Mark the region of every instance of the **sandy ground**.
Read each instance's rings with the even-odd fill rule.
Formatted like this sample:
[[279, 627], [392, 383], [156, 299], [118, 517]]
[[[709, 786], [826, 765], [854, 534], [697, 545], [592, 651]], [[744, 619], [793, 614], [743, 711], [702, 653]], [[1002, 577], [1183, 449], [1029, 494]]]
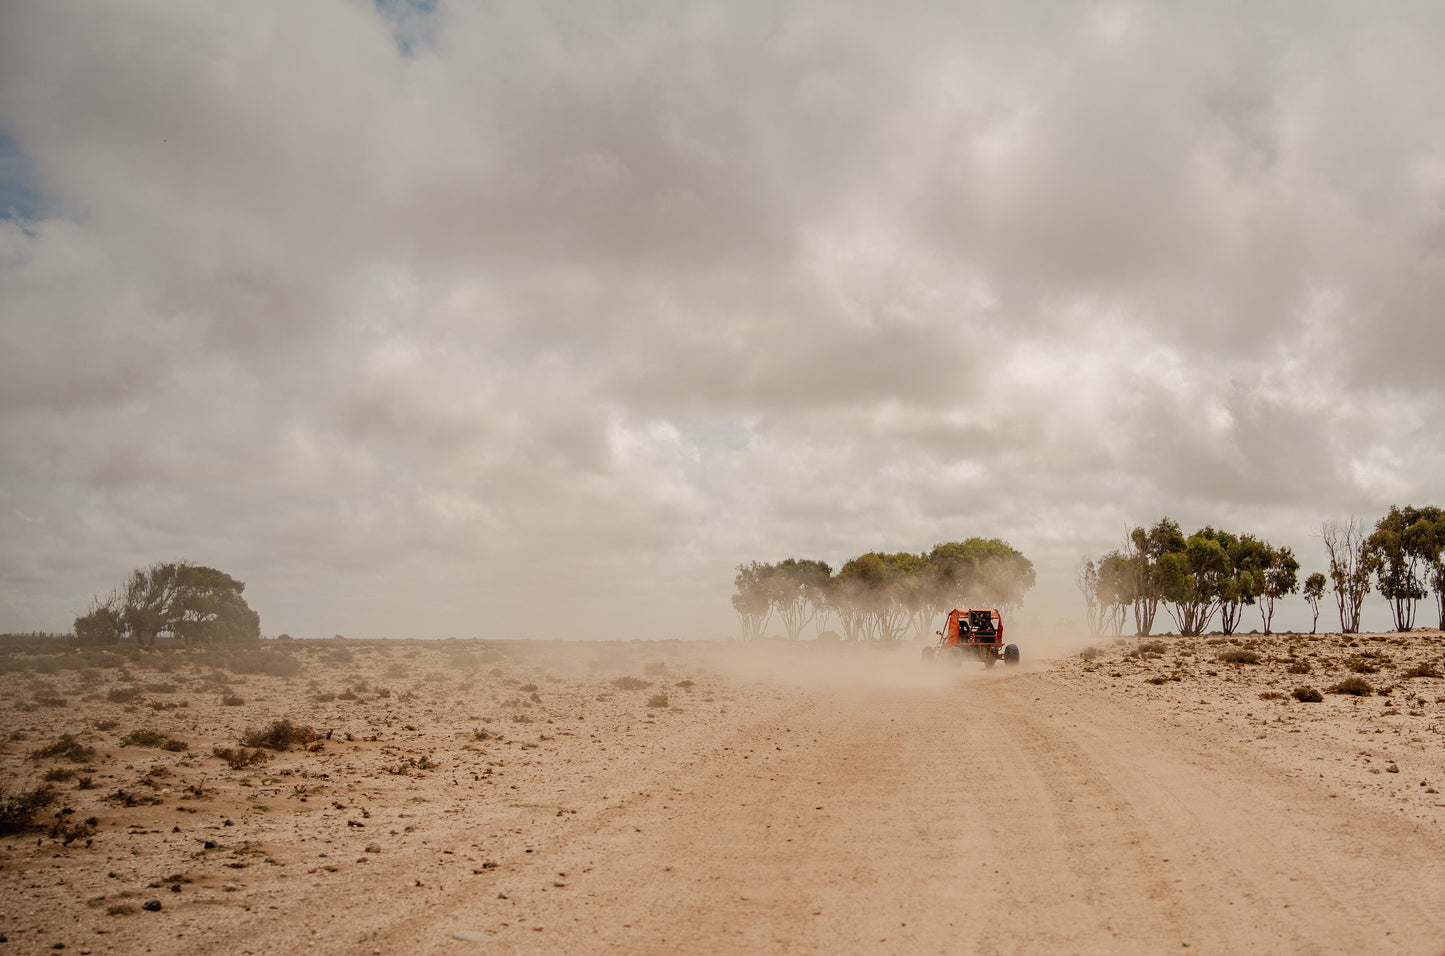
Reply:
[[[26, 828], [0, 838], [0, 953], [281, 953], [628, 953], [1445, 952], [1445, 678], [1445, 641], [1438, 630], [1405, 634], [1127, 639], [1046, 661], [1010, 668], [922, 666], [917, 649], [778, 644], [417, 642], [268, 642], [264, 651], [10, 653], [0, 657], [0, 775], [8, 801], [49, 783], [58, 798]], [[285, 719], [319, 736], [234, 770], [244, 735]], [[1324, 692], [1319, 703], [1295, 700], [1296, 687], [1325, 690], [1349, 677], [1370, 682], [1368, 696]]]

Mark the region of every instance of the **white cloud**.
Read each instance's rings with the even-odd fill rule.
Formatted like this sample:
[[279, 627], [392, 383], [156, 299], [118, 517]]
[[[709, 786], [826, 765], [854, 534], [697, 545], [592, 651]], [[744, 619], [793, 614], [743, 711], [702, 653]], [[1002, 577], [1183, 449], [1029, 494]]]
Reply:
[[1163, 3], [875, 6], [694, 4], [628, 9], [552, 4], [248, 4], [139, 2], [104, 9], [36, 0], [8, 5], [0, 27], [0, 124], [47, 195], [43, 221], [0, 220], [0, 527], [0, 628], [65, 628], [89, 596], [141, 563], [184, 557], [219, 565], [247, 581], [268, 632], [547, 634], [557, 595], [593, 602], [599, 629], [615, 634], [729, 633], [731, 566], [742, 560], [911, 549], [970, 534], [1006, 537], [1040, 563], [1040, 591], [1068, 597], [1072, 561], [1161, 514], [1262, 532], [1306, 550], [1319, 519], [1429, 498], [1443, 454], [1438, 445], [1445, 137], [1434, 117], [1445, 77], [1436, 52], [1441, 16], [1420, 7], [1188, 8]]

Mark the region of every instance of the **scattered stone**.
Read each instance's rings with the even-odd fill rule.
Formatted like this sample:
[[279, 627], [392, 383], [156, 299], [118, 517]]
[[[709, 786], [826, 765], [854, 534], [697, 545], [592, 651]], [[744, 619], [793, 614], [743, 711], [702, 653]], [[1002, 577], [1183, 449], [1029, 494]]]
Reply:
[[1395, 763], [1391, 763], [1384, 769], [1388, 773], [1398, 773], [1400, 772], [1398, 767]]
[[160, 898], [152, 898], [142, 904], [142, 909], [153, 912], [162, 910], [162, 904]]

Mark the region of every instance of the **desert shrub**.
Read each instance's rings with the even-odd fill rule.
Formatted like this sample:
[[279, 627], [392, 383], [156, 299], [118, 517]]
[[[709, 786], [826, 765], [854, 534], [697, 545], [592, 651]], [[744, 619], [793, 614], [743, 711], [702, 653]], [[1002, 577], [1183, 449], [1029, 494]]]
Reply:
[[652, 686], [652, 683], [632, 676], [623, 676], [612, 681], [613, 686], [626, 690], [634, 690], [646, 688]]
[[1282, 700], [1286, 699], [1286, 695], [1277, 691], [1265, 691], [1267, 692], [1262, 692], [1258, 695], [1260, 700]]
[[1136, 648], [1136, 652], [1140, 654], [1164, 654], [1167, 650], [1167, 645], [1161, 641], [1153, 641], [1143, 643]]
[[30, 758], [36, 760], [48, 758], [63, 758], [75, 763], [88, 763], [94, 760], [96, 756], [96, 752], [94, 748], [82, 744], [67, 732], [50, 745], [31, 752]]
[[266, 727], [252, 728], [244, 733], [240, 739], [242, 746], [257, 748], [262, 747], [279, 751], [286, 750], [291, 746], [312, 743], [317, 737], [315, 730], [308, 725], [297, 725], [288, 719], [276, 720]]
[[74, 777], [76, 772], [73, 768], [55, 767], [45, 772], [42, 779], [47, 782], [64, 782]]
[[0, 786], [0, 834], [16, 833], [29, 828], [33, 823], [34, 817], [54, 803], [58, 798], [58, 792], [48, 783], [32, 790], [10, 793]]
[[241, 706], [245, 704], [245, 700], [241, 697], [233, 693], [228, 693], [221, 697], [220, 703], [224, 706]]
[[648, 708], [665, 708], [669, 706], [669, 699], [667, 694], [663, 693], [659, 693], [651, 696], [647, 702]]
[[212, 754], [227, 763], [232, 770], [241, 770], [261, 765], [269, 760], [270, 755], [261, 749], [248, 750], [244, 747], [236, 749], [225, 747], [215, 747]]
[[1440, 678], [1445, 677], [1445, 673], [1442, 673], [1439, 668], [1427, 662], [1416, 665], [1404, 671], [1401, 676], [1405, 678]]
[[1348, 669], [1356, 673], [1365, 674], [1373, 674], [1378, 673], [1380, 667], [1374, 662], [1363, 657], [1354, 657], [1346, 660], [1345, 665]]
[[120, 740], [121, 746], [160, 747], [170, 738], [166, 735], [153, 729], [146, 728], [132, 731], [123, 736]]
[[145, 685], [144, 688], [148, 693], [163, 694], [173, 694], [177, 689], [177, 685], [173, 683], [154, 683]]
[[1080, 658], [1086, 661], [1092, 661], [1099, 657], [1101, 652], [1097, 647], [1089, 646], [1079, 653]]
[[113, 688], [107, 694], [107, 700], [112, 703], [119, 703], [121, 704], [132, 703], [140, 699], [142, 692], [139, 688], [133, 687], [127, 687], [123, 688]]
[[301, 663], [289, 654], [278, 651], [262, 650], [254, 650], [233, 654], [230, 660], [228, 669], [234, 673], [281, 677], [296, 676], [302, 669]]
[[1325, 693], [1338, 694], [1344, 694], [1358, 696], [1366, 696], [1374, 693], [1374, 689], [1369, 682], [1359, 677], [1349, 677], [1327, 688]]
[[1261, 661], [1259, 654], [1255, 651], [1243, 648], [1230, 648], [1222, 651], [1216, 655], [1216, 659], [1222, 662], [1238, 664], [1257, 664]]
[[1323, 695], [1315, 688], [1308, 686], [1299, 686], [1292, 691], [1292, 695], [1297, 701], [1304, 702], [1323, 702]]
[[54, 839], [60, 839], [66, 846], [79, 839], [88, 839], [94, 836], [98, 819], [92, 816], [83, 821], [73, 821], [67, 813], [57, 817], [49, 829], [49, 835]]
[[93, 726], [97, 731], [107, 732], [113, 730], [119, 726], [119, 722], [115, 720], [106, 719], [93, 722]]
[[1297, 660], [1289, 664], [1286, 669], [1289, 674], [1306, 674], [1312, 672], [1312, 665], [1307, 661], [1301, 660]]
[[174, 738], [169, 738], [160, 745], [160, 749], [169, 752], [183, 752], [189, 749], [189, 745], [184, 741]]

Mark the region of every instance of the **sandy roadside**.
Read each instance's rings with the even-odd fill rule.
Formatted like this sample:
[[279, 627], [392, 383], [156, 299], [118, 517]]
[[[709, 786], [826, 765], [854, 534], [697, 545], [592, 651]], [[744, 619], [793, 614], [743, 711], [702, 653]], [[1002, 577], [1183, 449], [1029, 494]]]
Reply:
[[[1445, 777], [1445, 685], [1440, 632], [1401, 635], [1129, 640], [1014, 671], [922, 669], [915, 649], [823, 648], [815, 645], [318, 642], [233, 654], [216, 652], [12, 654], [0, 682], [0, 765], [11, 797], [50, 782], [58, 798], [24, 831], [0, 838], [0, 927], [12, 952], [278, 952], [309, 944], [328, 952], [837, 951], [838, 945], [894, 951], [1151, 950], [1166, 940], [1222, 951], [1243, 942], [1297, 949], [1442, 952], [1445, 938], [1429, 912], [1445, 881], [1436, 869]], [[242, 747], [240, 738], [285, 719], [319, 736], [282, 750]], [[1323, 691], [1352, 677], [1372, 683], [1368, 697], [1330, 692], [1307, 704], [1292, 693], [1307, 684]], [[1029, 919], [997, 920], [1025, 900]], [[1201, 892], [1176, 892], [1172, 881], [1194, 878]], [[1350, 874], [1394, 895], [1359, 891]], [[1343, 871], [1332, 883], [1315, 873], [1322, 865]]]

